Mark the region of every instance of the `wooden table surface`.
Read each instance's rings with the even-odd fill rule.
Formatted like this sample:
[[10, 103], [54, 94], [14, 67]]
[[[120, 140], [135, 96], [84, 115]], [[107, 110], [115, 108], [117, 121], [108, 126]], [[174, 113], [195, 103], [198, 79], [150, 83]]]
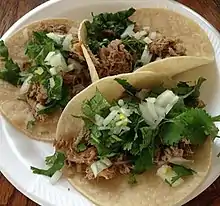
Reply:
[[[45, 0], [0, 0], [0, 38], [6, 30], [17, 20], [26, 13], [37, 6], [47, 1]], [[212, 24], [220, 31], [220, 0], [177, 0], [180, 2], [195, 10], [197, 12], [202, 15]], [[4, 176], [0, 172], [0, 206], [36, 206], [38, 205], [27, 198], [17, 190], [6, 180]], [[184, 206], [220, 206], [220, 178], [218, 178], [208, 189], [196, 198]]]

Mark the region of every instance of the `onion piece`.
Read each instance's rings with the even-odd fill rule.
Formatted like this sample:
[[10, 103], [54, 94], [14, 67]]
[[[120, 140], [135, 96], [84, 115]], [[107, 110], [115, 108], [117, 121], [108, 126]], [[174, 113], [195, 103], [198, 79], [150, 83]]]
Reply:
[[53, 88], [55, 86], [55, 82], [52, 76], [50, 79], [49, 77], [50, 88]]
[[183, 165], [183, 166], [188, 164], [189, 163], [194, 163], [194, 160], [190, 160], [180, 157], [173, 157], [167, 161], [170, 161], [168, 162], [179, 165]]
[[128, 26], [123, 33], [122, 32], [121, 38], [126, 38], [128, 36], [132, 36], [136, 33], [132, 30], [134, 30], [134, 24], [132, 24]]
[[57, 183], [62, 176], [63, 173], [62, 172], [58, 170], [59, 171], [56, 171], [50, 179], [50, 183], [53, 185]]
[[166, 165], [164, 165], [160, 167], [157, 171], [156, 175], [160, 177], [164, 182], [166, 181], [170, 183], [172, 187], [176, 187], [182, 184], [185, 181], [181, 178], [177, 179], [174, 183], [172, 183], [172, 179], [177, 176], [176, 172], [174, 171], [173, 170], [170, 166]]
[[67, 69], [67, 65], [65, 60], [61, 53], [58, 51], [54, 52], [49, 52], [45, 59], [46, 64], [51, 65], [51, 66], [57, 68], [55, 69], [59, 69], [59, 71], [66, 71]]
[[104, 119], [103, 124], [105, 126], [106, 126], [115, 118], [118, 113], [118, 111], [116, 110], [112, 110], [114, 111], [111, 111], [109, 115]]
[[72, 34], [68, 34], [68, 36], [67, 34], [62, 44], [63, 48], [63, 50], [67, 51], [71, 51], [71, 47], [73, 38]]
[[46, 36], [54, 41], [58, 44], [62, 44], [63, 40], [65, 36], [66, 35], [55, 34], [57, 33], [49, 32], [51, 33], [47, 33]]
[[152, 53], [151, 55], [148, 47], [148, 45], [146, 45], [141, 57], [140, 61], [144, 64], [142, 65], [145, 65], [149, 63], [150, 63], [152, 57]]
[[171, 90], [167, 90], [165, 91], [158, 96], [156, 102], [157, 105], [162, 107], [166, 107], [168, 104], [172, 102], [172, 101], [176, 96]]
[[147, 35], [147, 32], [143, 30], [138, 32], [137, 32], [132, 36], [135, 38], [138, 40], [139, 40], [143, 37]]
[[90, 167], [95, 177], [97, 177], [99, 173], [108, 168], [111, 166], [112, 166], [112, 162], [107, 158], [103, 158], [105, 159], [102, 159], [93, 163]]
[[41, 67], [39, 67], [33, 72], [39, 75], [42, 75], [44, 72], [43, 68]]
[[153, 42], [149, 37], [145, 37], [144, 40], [147, 44], [149, 44]]
[[56, 68], [54, 67], [52, 67], [52, 69], [51, 67], [49, 71], [52, 76], [57, 74]]
[[31, 84], [31, 80], [33, 76], [31, 73], [25, 80], [22, 85], [20, 89], [20, 93], [21, 95], [25, 94], [29, 91]]
[[157, 37], [157, 32], [152, 32], [149, 34], [149, 38], [152, 40], [155, 40]]

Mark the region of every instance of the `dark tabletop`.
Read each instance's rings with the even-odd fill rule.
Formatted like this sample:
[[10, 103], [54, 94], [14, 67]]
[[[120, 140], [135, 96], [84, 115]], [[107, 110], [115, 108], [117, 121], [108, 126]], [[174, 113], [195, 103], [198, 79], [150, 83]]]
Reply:
[[[22, 16], [30, 10], [44, 2], [47, 0], [0, 0], [0, 38], [6, 30], [16, 21]], [[220, 0], [177, 0], [186, 5], [194, 10], [203, 16], [214, 26], [220, 31]], [[27, 198], [12, 186], [4, 177], [0, 172], [0, 206], [36, 206], [38, 205]], [[207, 190], [193, 200], [184, 206], [220, 206], [220, 178], [218, 178]]]

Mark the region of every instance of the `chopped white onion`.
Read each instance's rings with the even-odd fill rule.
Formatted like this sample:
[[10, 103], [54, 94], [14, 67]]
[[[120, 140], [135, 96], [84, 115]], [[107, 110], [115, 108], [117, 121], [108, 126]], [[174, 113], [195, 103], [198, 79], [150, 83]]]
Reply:
[[140, 61], [144, 64], [142, 65], [145, 65], [149, 63], [150, 63], [152, 57], [152, 53], [151, 55], [148, 47], [148, 46], [146, 45], [141, 57]]
[[153, 42], [149, 37], [145, 37], [144, 40], [147, 44], [149, 44]]
[[172, 186], [172, 187], [176, 187], [183, 183], [185, 181], [181, 178], [177, 179], [173, 184], [172, 182], [172, 178], [176, 177], [177, 175], [175, 171], [173, 171], [173, 170], [170, 166], [166, 165], [161, 166], [159, 169], [158, 169], [156, 174], [165, 182], [165, 181], [169, 182]]
[[156, 102], [157, 105], [162, 107], [166, 107], [169, 103], [171, 103], [176, 96], [171, 90], [167, 90], [165, 91], [158, 96]]
[[50, 183], [54, 185], [55, 184], [57, 183], [62, 176], [62, 172], [60, 171], [56, 171], [50, 179]]
[[29, 91], [31, 84], [30, 80], [32, 79], [33, 75], [32, 74], [28, 76], [23, 83], [20, 89], [20, 93], [21, 95], [25, 94]]
[[111, 111], [109, 115], [104, 119], [103, 124], [105, 126], [109, 124], [115, 117], [118, 113], [118, 111], [116, 110], [112, 110], [114, 111]]
[[135, 38], [139, 40], [146, 35], [147, 35], [147, 32], [143, 30], [138, 32], [137, 32], [133, 35], [134, 37]]
[[128, 36], [133, 36], [135, 34], [133, 30], [134, 28], [134, 24], [132, 24], [128, 26], [123, 33], [122, 32], [121, 38], [126, 38]]
[[149, 37], [151, 40], [155, 40], [157, 36], [157, 32], [151, 32], [149, 35]]
[[63, 44], [63, 49], [66, 51], [71, 51], [71, 47], [72, 43], [71, 43], [73, 39], [73, 38], [72, 34], [68, 34], [68, 36], [67, 34], [64, 40], [62, 46]]
[[65, 35], [56, 34], [56, 33], [51, 32], [46, 34], [46, 35], [48, 35], [46, 36], [53, 40], [58, 44], [62, 44], [63, 38], [64, 40]]
[[174, 94], [171, 90], [167, 90], [162, 93], [156, 98], [151, 98], [151, 97], [144, 99], [147, 101], [140, 104], [139, 103], [139, 108], [141, 112], [142, 116], [148, 125], [152, 127], [156, 127], [165, 117], [177, 102], [179, 99], [179, 97]]
[[119, 99], [118, 101], [118, 105], [121, 106], [125, 105], [124, 104], [124, 103], [123, 99]]
[[150, 27], [148, 26], [144, 27], [143, 26], [143, 30], [147, 31], [145, 32], [150, 32]]
[[52, 76], [57, 74], [57, 71], [55, 67], [51, 67], [53, 68], [50, 68], [49, 72], [50, 72]]
[[49, 77], [50, 88], [53, 88], [55, 86], [55, 82], [52, 76], [50, 79]]
[[101, 116], [97, 114], [96, 113], [95, 118], [96, 125], [101, 126], [103, 124], [104, 118]]
[[36, 105], [36, 111], [39, 111], [44, 109], [46, 107], [44, 106], [39, 103]]
[[65, 60], [61, 53], [58, 51], [54, 52], [49, 52], [46, 58], [45, 59], [46, 64], [53, 66], [51, 67], [56, 67], [54, 68], [61, 70], [59, 71], [63, 71], [67, 70], [67, 65]]
[[97, 177], [97, 175], [105, 169], [110, 168], [108, 167], [112, 166], [112, 162], [107, 158], [103, 158], [105, 159], [102, 159], [93, 163], [90, 167], [95, 177]]
[[173, 157], [167, 161], [170, 161], [168, 162], [179, 165], [183, 165], [183, 166], [188, 164], [189, 163], [194, 163], [194, 160], [190, 160], [180, 157]]
[[42, 75], [44, 72], [43, 68], [41, 67], [39, 67], [33, 72], [39, 75]]
[[139, 108], [142, 115], [142, 116], [146, 122], [149, 126], [154, 126], [155, 124], [155, 123], [148, 108], [148, 106], [147, 102], [141, 102], [143, 103], [139, 104]]

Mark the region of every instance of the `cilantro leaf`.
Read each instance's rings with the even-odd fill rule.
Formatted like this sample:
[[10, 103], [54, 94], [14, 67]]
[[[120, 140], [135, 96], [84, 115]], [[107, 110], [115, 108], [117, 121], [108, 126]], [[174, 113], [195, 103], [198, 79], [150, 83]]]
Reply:
[[135, 174], [139, 174], [145, 172], [145, 171], [150, 169], [152, 168], [154, 164], [153, 163], [153, 158], [148, 148], [145, 149], [141, 152], [139, 156], [134, 162], [134, 167], [133, 171]]
[[1, 40], [0, 43], [0, 57], [2, 57], [6, 60], [7, 60], [9, 55], [8, 50], [8, 49], [5, 45], [3, 40]]
[[130, 172], [128, 179], [128, 184], [133, 185], [137, 184], [137, 180], [135, 174], [131, 173]]
[[53, 77], [55, 84], [51, 89], [51, 85], [48, 90], [48, 95], [49, 99], [54, 100], [61, 100], [62, 96], [62, 89], [63, 83], [63, 79], [61, 75], [55, 75], [57, 76], [53, 76]]
[[57, 100], [53, 100], [55, 101], [52, 101], [44, 106], [45, 107], [37, 112], [39, 114], [48, 114], [52, 113], [58, 109], [59, 108], [59, 104]]
[[177, 85], [177, 87], [172, 89], [172, 90], [175, 94], [179, 96], [183, 96], [185, 105], [189, 106], [190, 107], [196, 107], [198, 104], [198, 99], [200, 95], [200, 89], [202, 85], [206, 80], [205, 78], [200, 77], [195, 85], [191, 86], [190, 86], [185, 82], [179, 82]]
[[0, 69], [0, 79], [2, 79], [16, 86], [20, 83], [19, 78], [20, 80], [20, 74], [19, 76], [20, 69], [18, 65], [18, 64], [13, 62], [12, 59], [8, 59], [7, 61], [6, 59], [5, 65], [5, 69], [4, 67], [1, 71]]
[[97, 54], [99, 50], [102, 46], [107, 46], [111, 40], [115, 39], [120, 38], [121, 35], [129, 25], [133, 23], [129, 18], [135, 11], [135, 9], [134, 8], [130, 8], [130, 9], [113, 13], [101, 13], [97, 15], [93, 15], [93, 20], [91, 23], [89, 22], [86, 23], [87, 32], [88, 36], [88, 45], [91, 50], [94, 54]]
[[36, 122], [36, 120], [31, 120], [27, 122], [26, 128], [29, 130], [33, 129], [34, 126]]
[[191, 144], [198, 145], [203, 144], [209, 135], [213, 141], [215, 137], [216, 137], [218, 133], [218, 129], [213, 122], [212, 118], [205, 110], [197, 108], [192, 108], [182, 113], [166, 123], [162, 126], [161, 132], [161, 136], [163, 139], [164, 144], [169, 145], [177, 144], [182, 138], [186, 138], [186, 139], [190, 140]]
[[38, 65], [42, 65], [44, 64], [44, 60], [49, 52], [54, 51], [58, 48], [60, 48], [55, 41], [54, 41], [48, 37], [47, 36], [45, 32], [33, 32], [33, 39], [27, 44], [25, 54]]
[[119, 83], [125, 90], [129, 95], [134, 96], [135, 96], [135, 94], [139, 91], [131, 85], [126, 79], [123, 79], [115, 78], [115, 82], [116, 80], [118, 84]]
[[103, 111], [104, 110], [109, 109], [111, 105], [108, 102], [100, 92], [97, 88], [95, 95], [89, 100], [84, 101], [82, 107], [82, 111], [84, 115], [88, 117], [93, 119], [97, 113], [98, 114], [101, 115]]
[[47, 165], [51, 165], [51, 167], [50, 168], [46, 170], [44, 169], [40, 169], [35, 167], [31, 167], [32, 172], [35, 174], [46, 175], [44, 176], [52, 177], [55, 172], [61, 170], [63, 168], [65, 160], [65, 155], [63, 153], [59, 152], [54, 152], [56, 153], [52, 156], [47, 157], [46, 160], [45, 159]]
[[[146, 44], [143, 40], [139, 40], [134, 37], [131, 37], [129, 36], [127, 37], [123, 39], [122, 38], [122, 42], [125, 46], [125, 48], [131, 55], [135, 56], [135, 60], [140, 60], [146, 45]], [[136, 65], [136, 67], [137, 65], [138, 67], [140, 62], [137, 62]]]
[[81, 143], [77, 145], [77, 152], [82, 152], [86, 150], [87, 148], [87, 146], [85, 144]]
[[174, 177], [173, 177], [171, 181], [171, 185], [179, 179], [179, 178], [192, 175], [197, 172], [195, 172], [195, 171], [189, 168], [187, 168], [181, 165], [172, 164], [172, 170], [178, 175]]
[[141, 144], [140, 145], [140, 151], [141, 151], [146, 148], [149, 147], [152, 141], [158, 134], [159, 130], [157, 129], [153, 129], [149, 127], [144, 127], [140, 128], [140, 129], [142, 136], [143, 140]]

